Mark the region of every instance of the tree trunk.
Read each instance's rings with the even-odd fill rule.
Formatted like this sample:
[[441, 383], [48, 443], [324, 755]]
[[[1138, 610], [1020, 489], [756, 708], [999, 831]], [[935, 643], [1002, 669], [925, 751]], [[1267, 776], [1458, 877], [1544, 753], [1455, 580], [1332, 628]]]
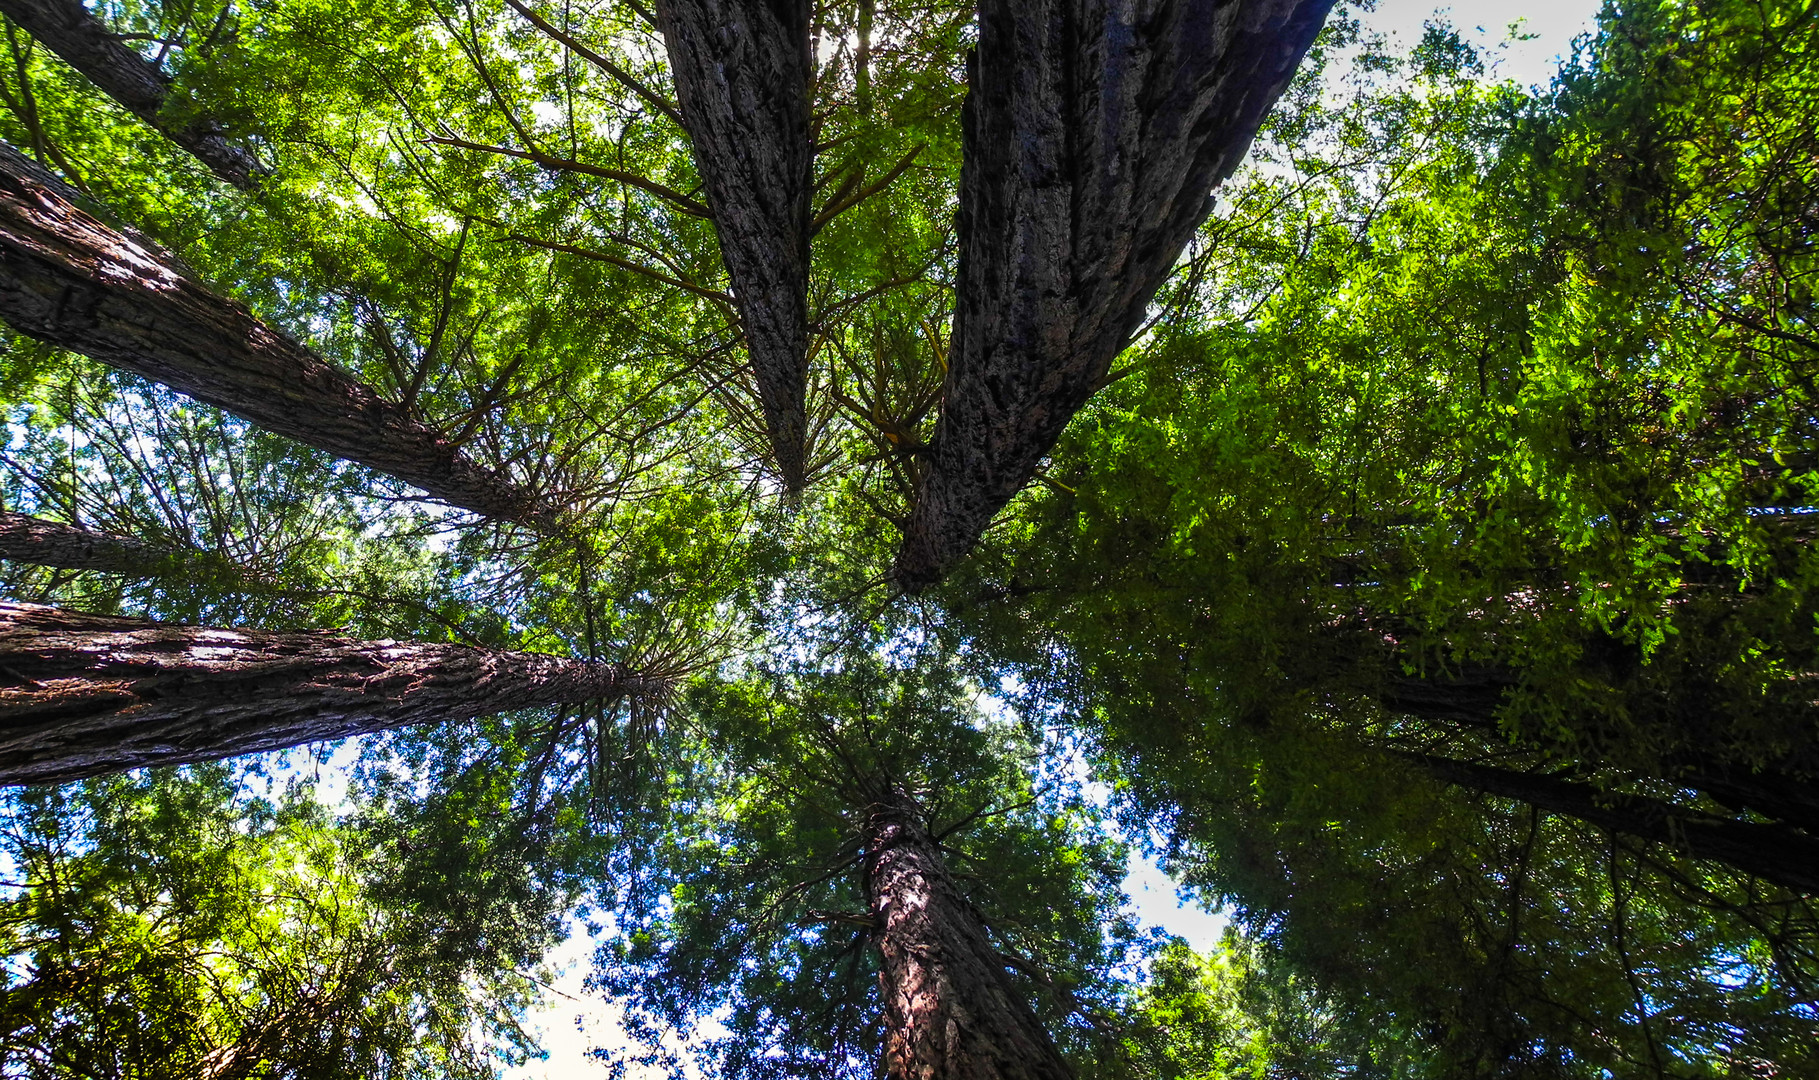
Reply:
[[[1767, 766], [1730, 764], [1711, 753], [1682, 749], [1663, 758], [1657, 780], [1700, 791], [1731, 810], [1752, 812], [1819, 838], [1819, 786], [1802, 775], [1811, 772], [1811, 753], [1789, 754]], [[1502, 745], [1508, 738], [1500, 729], [1498, 715], [1507, 694], [1521, 684], [1517, 674], [1507, 669], [1467, 665], [1437, 677], [1392, 676], [1376, 698], [1385, 710], [1415, 716], [1434, 724], [1472, 730]], [[1596, 727], [1587, 733], [1593, 740], [1617, 734]]]
[[132, 538], [36, 518], [22, 514], [0, 511], [0, 559], [66, 569], [95, 570], [134, 575], [155, 575], [178, 567], [190, 558], [203, 555], [200, 551], [148, 543]]
[[472, 717], [508, 710], [609, 699], [644, 690], [641, 680], [616, 665], [454, 645], [352, 640], [325, 632], [278, 633], [172, 625], [131, 618], [89, 615], [42, 606], [0, 602], [0, 785], [59, 783], [131, 768], [204, 761], [420, 723]]
[[1005, 962], [988, 941], [976, 911], [956, 887], [912, 800], [899, 791], [886, 789], [869, 809], [865, 829], [865, 888], [875, 922], [874, 939], [882, 956], [880, 979], [886, 1031], [884, 1051], [885, 1072], [889, 1080], [1071, 1080], [1073, 1073], [1006, 972]]
[[794, 493], [804, 485], [806, 466], [807, 304], [813, 153], [810, 131], [810, 5], [804, 0], [657, 0], [656, 13], [664, 35], [681, 112], [705, 186], [734, 293], [776, 463], [786, 488]]
[[551, 524], [555, 516], [526, 488], [476, 465], [434, 430], [226, 298], [201, 285], [174, 257], [142, 237], [125, 235], [77, 207], [72, 192], [10, 148], [0, 145], [0, 318], [23, 333], [155, 381], [280, 434], [394, 476], [427, 492], [431, 497], [497, 519]]
[[1694, 857], [1718, 861], [1796, 892], [1819, 895], [1819, 838], [1781, 824], [1761, 824], [1728, 819], [1647, 797], [1606, 793], [1588, 784], [1421, 754], [1402, 754], [1442, 781], [1524, 802], [1546, 811], [1572, 816], [1609, 831], [1678, 848]]
[[933, 583], [973, 547], [995, 514], [1029, 481], [1067, 423], [1109, 373], [1111, 363], [1143, 322], [1147, 306], [1210, 208], [1210, 189], [1233, 171], [1324, 20], [1333, 0], [981, 0], [979, 35], [964, 112], [956, 307], [942, 407], [927, 466], [897, 557], [893, 578], [912, 592]]
[[216, 122], [206, 119], [180, 120], [164, 115], [173, 91], [170, 78], [153, 62], [123, 42], [77, 0], [0, 0], [0, 11], [134, 115], [198, 158], [220, 179], [248, 191], [268, 171], [251, 151], [227, 139]]

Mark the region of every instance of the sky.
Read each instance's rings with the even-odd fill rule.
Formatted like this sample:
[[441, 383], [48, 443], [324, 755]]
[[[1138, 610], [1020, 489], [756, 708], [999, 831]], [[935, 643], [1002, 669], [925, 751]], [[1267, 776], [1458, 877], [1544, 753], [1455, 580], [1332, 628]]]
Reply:
[[[1438, 7], [1415, 0], [1379, 0], [1377, 10], [1361, 15], [1366, 27], [1389, 35], [1392, 41], [1410, 49], [1421, 39], [1424, 24], [1438, 14], [1458, 29], [1468, 42], [1486, 49], [1508, 40], [1510, 23], [1521, 19], [1520, 33], [1529, 39], [1508, 42], [1500, 52], [1493, 75], [1527, 86], [1546, 86], [1559, 60], [1570, 54], [1573, 38], [1592, 29], [1598, 0], [1532, 0], [1519, 6], [1488, 0], [1460, 0]], [[606, 1075], [604, 1068], [585, 1057], [589, 1046], [611, 1045], [619, 1041], [615, 1010], [609, 1003], [589, 995], [582, 985], [593, 945], [579, 934], [550, 953], [549, 965], [560, 973], [542, 1006], [528, 1020], [542, 1035], [542, 1045], [548, 1057], [507, 1073], [508, 1080], [585, 1080]], [[1158, 926], [1204, 951], [1217, 942], [1227, 921], [1184, 895], [1152, 859], [1133, 853], [1125, 886], [1134, 914], [1143, 926]]]

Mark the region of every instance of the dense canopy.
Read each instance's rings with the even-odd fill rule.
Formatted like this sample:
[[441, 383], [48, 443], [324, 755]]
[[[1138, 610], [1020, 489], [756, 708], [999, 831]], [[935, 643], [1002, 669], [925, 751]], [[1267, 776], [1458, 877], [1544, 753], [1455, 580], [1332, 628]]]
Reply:
[[[588, 991], [624, 1025], [599, 1062], [630, 1076], [954, 1078], [1749, 1077], [1819, 1075], [1819, 308], [1819, 8], [1799, 0], [1611, 2], [1546, 89], [1518, 87], [1443, 22], [1398, 53], [1332, 0], [598, 0], [102, 0], [0, 0], [0, 716], [0, 1077], [491, 1077], [539, 1052], [526, 1017], [552, 993], [544, 957], [567, 936], [588, 941]], [[1148, 853], [1232, 921], [1222, 942], [1200, 948], [1137, 925], [1121, 888], [1133, 851]]]

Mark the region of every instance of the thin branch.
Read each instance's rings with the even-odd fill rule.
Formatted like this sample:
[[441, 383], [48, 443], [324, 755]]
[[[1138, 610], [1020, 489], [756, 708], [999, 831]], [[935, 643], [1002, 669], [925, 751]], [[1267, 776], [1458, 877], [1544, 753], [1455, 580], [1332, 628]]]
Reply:
[[551, 156], [534, 150], [520, 150], [478, 143], [450, 136], [426, 135], [422, 141], [527, 160], [552, 171], [580, 173], [618, 181], [640, 189], [664, 199], [686, 213], [711, 220], [713, 213], [706, 205], [676, 190], [633, 173]]
[[926, 146], [926, 142], [917, 146], [901, 159], [880, 179], [832, 202], [813, 219], [810, 232], [811, 236], [816, 235], [837, 216], [884, 190], [911, 165]]
[[637, 95], [680, 128], [687, 130], [678, 109], [666, 99], [613, 62], [547, 21], [518, 0], [506, 0], [507, 4], [547, 35], [598, 67]]

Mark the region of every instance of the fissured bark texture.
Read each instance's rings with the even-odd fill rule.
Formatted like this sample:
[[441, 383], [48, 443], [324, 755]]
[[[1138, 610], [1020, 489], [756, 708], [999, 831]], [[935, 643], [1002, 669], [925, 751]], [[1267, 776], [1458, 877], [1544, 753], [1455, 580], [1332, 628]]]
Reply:
[[802, 488], [806, 466], [807, 303], [813, 155], [810, 128], [810, 6], [807, 0], [658, 0], [656, 12], [665, 39], [680, 106], [706, 190], [738, 308], [777, 467], [788, 490]]
[[608, 699], [643, 690], [639, 680], [617, 665], [455, 645], [353, 640], [326, 632], [278, 633], [174, 625], [130, 618], [92, 615], [43, 606], [0, 602], [0, 785], [64, 782], [130, 768], [211, 760], [413, 724], [471, 717], [509, 710]]
[[1146, 307], [1208, 211], [1210, 189], [1234, 170], [1325, 19], [1333, 0], [981, 0], [978, 39], [964, 112], [956, 309], [941, 411], [922, 483], [897, 556], [893, 578], [909, 591], [930, 585], [973, 547], [995, 514], [1027, 483], [1073, 414], [1084, 404], [1144, 319]]
[[875, 923], [874, 940], [883, 958], [879, 975], [885, 1022], [884, 1065], [889, 1080], [1072, 1080], [1073, 1074], [1006, 971], [1004, 960], [989, 943], [977, 913], [952, 880], [934, 838], [928, 833], [911, 798], [887, 788], [869, 809], [865, 829], [865, 885]]
[[180, 551], [128, 537], [41, 519], [18, 513], [0, 511], [0, 559], [67, 569], [96, 570], [129, 574], [154, 574], [179, 566], [188, 556], [201, 554], [193, 551]]
[[280, 434], [391, 475], [424, 490], [433, 498], [494, 518], [547, 524], [553, 520], [531, 491], [473, 463], [439, 433], [194, 278], [173, 256], [141, 236], [124, 234], [81, 209], [67, 188], [10, 148], [0, 144], [0, 318], [20, 332], [158, 382]]
[[151, 61], [123, 42], [77, 0], [0, 0], [0, 11], [126, 109], [202, 161], [218, 177], [242, 189], [251, 189], [266, 170], [251, 151], [228, 140], [216, 122], [206, 119], [177, 121], [163, 115], [171, 94], [171, 80]]

